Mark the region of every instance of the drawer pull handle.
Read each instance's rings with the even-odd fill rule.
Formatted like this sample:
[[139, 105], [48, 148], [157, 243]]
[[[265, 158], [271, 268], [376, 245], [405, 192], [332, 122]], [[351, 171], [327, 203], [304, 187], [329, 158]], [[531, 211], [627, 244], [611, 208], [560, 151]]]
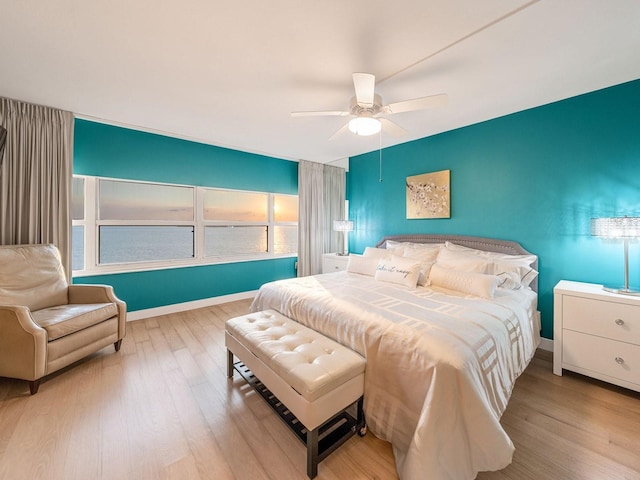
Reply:
[[621, 365], [624, 364], [624, 359], [620, 357], [615, 357], [616, 364], [617, 363]]
[[623, 326], [625, 322], [621, 319], [619, 318], [615, 320], [616, 325]]

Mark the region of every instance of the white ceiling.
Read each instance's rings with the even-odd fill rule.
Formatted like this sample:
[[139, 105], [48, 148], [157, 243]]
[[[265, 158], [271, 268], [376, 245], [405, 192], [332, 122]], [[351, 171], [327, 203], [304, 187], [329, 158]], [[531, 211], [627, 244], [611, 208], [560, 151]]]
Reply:
[[[328, 162], [387, 146], [442, 132], [631, 80], [640, 78], [640, 0], [322, 0], [247, 0], [243, 1], [191, 0], [171, 1], [161, 0], [0, 0], [0, 96], [66, 109], [82, 117], [276, 157]], [[328, 140], [348, 119], [339, 117], [290, 118], [291, 110], [345, 110], [353, 93], [352, 72], [375, 73], [377, 91], [387, 103], [445, 92], [450, 96], [447, 107], [395, 115], [390, 118], [409, 132], [401, 139], [387, 136], [357, 137], [349, 132]]]

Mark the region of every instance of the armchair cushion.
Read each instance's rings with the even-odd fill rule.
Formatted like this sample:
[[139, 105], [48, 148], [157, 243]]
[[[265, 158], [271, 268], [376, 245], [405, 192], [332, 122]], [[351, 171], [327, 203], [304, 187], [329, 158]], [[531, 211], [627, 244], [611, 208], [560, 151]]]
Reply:
[[47, 331], [48, 341], [52, 341], [67, 335], [97, 324], [117, 315], [118, 311], [116, 304], [112, 303], [102, 303], [100, 304], [76, 304], [60, 305], [32, 312], [30, 312], [35, 322]]

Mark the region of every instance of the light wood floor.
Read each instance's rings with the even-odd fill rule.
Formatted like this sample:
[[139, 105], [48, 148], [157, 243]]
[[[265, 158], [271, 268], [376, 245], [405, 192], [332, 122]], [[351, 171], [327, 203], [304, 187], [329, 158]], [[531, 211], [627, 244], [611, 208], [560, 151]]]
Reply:
[[[43, 382], [37, 395], [29, 396], [26, 382], [0, 377], [0, 480], [174, 479], [216, 479], [306, 479], [306, 449], [271, 410], [240, 378], [228, 382], [225, 369], [224, 320], [248, 312], [249, 301], [241, 301], [208, 308], [131, 322], [120, 353], [115, 354], [111, 346]], [[572, 374], [557, 377], [552, 374], [550, 353], [540, 351], [518, 381], [502, 423], [517, 447], [512, 465], [501, 471], [480, 473], [478, 480], [530, 479], [579, 480], [640, 479], [640, 395]], [[391, 446], [369, 433], [364, 438], [354, 437], [320, 464], [318, 479], [397, 479]]]

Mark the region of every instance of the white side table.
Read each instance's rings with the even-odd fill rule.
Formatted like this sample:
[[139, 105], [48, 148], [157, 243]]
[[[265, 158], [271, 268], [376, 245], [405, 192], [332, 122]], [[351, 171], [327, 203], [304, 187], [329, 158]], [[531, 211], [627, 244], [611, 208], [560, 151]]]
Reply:
[[640, 392], [640, 297], [611, 293], [603, 290], [601, 285], [566, 281], [560, 281], [554, 289], [554, 365], [553, 370], [556, 375], [562, 375], [562, 370], [566, 369]]
[[347, 267], [349, 256], [347, 255], [338, 255], [335, 253], [327, 253], [323, 254], [322, 265], [322, 273], [330, 273], [340, 271], [345, 271]]

